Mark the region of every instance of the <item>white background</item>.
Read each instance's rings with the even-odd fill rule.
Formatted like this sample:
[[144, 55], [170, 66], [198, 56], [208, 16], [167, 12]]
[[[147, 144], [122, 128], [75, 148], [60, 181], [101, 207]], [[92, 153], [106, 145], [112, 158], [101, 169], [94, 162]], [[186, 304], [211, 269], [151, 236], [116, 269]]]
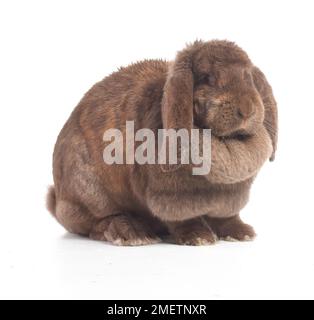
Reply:
[[[1, 190], [0, 273], [0, 298], [13, 298], [156, 299], [180, 298], [197, 299], [314, 298], [314, 249], [313, 163], [314, 91], [313, 1], [162, 1], [55, 1], [12, 1], [0, 1], [0, 65], [1, 147], [0, 186]], [[51, 157], [56, 137], [72, 110], [91, 85], [119, 67], [144, 58], [158, 58], [173, 59], [177, 50], [197, 38], [208, 40], [215, 38], [233, 40], [246, 50], [255, 64], [263, 70], [272, 86], [278, 103], [280, 136], [276, 161], [265, 165], [252, 189], [251, 201], [243, 211], [243, 218], [255, 227], [260, 236], [252, 243], [221, 243], [208, 247], [183, 247], [167, 244], [130, 248], [116, 247], [67, 234], [45, 210], [44, 201], [47, 186], [52, 183]]]

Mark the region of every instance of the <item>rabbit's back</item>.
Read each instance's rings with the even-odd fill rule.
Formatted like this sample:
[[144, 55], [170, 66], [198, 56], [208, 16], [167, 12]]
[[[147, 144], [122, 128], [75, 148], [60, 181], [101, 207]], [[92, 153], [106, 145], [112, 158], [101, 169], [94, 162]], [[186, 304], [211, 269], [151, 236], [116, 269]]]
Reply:
[[[54, 150], [54, 177], [56, 190], [60, 197], [63, 192], [75, 197], [76, 193], [73, 178], [77, 177], [79, 171], [81, 175], [86, 172], [92, 176], [89, 185], [98, 185], [109, 197], [126, 206], [134, 206], [135, 197], [132, 193], [132, 188], [130, 184], [133, 174], [133, 168], [129, 165], [106, 165], [103, 158], [104, 144], [103, 137], [106, 130], [114, 128], [120, 130], [124, 136], [126, 121], [134, 121], [135, 129], [148, 128], [155, 130], [162, 127], [161, 120], [161, 112], [160, 108], [164, 85], [168, 69], [168, 62], [160, 60], [146, 60], [120, 69], [94, 85], [84, 96], [69, 118], [60, 133]], [[83, 192], [79, 192], [81, 197]]]

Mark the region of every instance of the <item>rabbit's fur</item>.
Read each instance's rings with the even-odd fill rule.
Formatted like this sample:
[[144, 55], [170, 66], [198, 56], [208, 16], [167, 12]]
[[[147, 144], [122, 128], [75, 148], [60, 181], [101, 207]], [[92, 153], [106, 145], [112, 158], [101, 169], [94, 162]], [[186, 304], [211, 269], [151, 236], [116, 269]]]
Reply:
[[[141, 245], [155, 242], [165, 235], [169, 235], [179, 244], [199, 245], [212, 243], [218, 238], [242, 240], [250, 240], [255, 236], [254, 229], [240, 220], [239, 213], [248, 201], [251, 184], [262, 165], [269, 158], [274, 159], [277, 140], [277, 109], [271, 88], [262, 72], [252, 64], [245, 52], [232, 42], [215, 40], [207, 42], [197, 41], [178, 53], [175, 61], [147, 60], [120, 69], [93, 86], [87, 93], [72, 113], [61, 132], [56, 143], [53, 159], [54, 186], [48, 192], [48, 207], [56, 218], [68, 231], [121, 245]], [[212, 128], [212, 152], [211, 169], [208, 175], [202, 176], [191, 175], [191, 165], [141, 165], [137, 164], [111, 165], [104, 163], [103, 156], [104, 147], [103, 134], [107, 129], [116, 128], [124, 131], [126, 120], [135, 120], [135, 129], [150, 128], [155, 132], [159, 129]]]

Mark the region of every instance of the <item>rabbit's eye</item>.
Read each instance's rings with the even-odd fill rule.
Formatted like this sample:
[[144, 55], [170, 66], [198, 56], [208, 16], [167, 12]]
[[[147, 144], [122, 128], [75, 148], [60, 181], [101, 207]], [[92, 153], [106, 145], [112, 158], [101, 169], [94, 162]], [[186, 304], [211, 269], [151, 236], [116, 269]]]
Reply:
[[215, 77], [211, 74], [204, 74], [199, 77], [198, 82], [201, 84], [206, 84], [210, 86], [214, 86], [215, 84]]
[[216, 80], [214, 76], [212, 74], [208, 74], [210, 75], [207, 75], [207, 79], [208, 83], [210, 86], [214, 86], [215, 84], [215, 80]]

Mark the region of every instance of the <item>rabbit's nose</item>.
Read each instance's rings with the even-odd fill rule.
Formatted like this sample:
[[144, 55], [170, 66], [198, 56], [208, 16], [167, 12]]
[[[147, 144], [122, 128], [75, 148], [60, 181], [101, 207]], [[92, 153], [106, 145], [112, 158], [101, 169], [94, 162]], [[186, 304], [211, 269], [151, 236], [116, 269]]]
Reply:
[[253, 104], [251, 103], [246, 103], [248, 104], [244, 104], [238, 107], [236, 113], [237, 111], [237, 116], [241, 119], [245, 120], [250, 118], [255, 112], [255, 108]]

